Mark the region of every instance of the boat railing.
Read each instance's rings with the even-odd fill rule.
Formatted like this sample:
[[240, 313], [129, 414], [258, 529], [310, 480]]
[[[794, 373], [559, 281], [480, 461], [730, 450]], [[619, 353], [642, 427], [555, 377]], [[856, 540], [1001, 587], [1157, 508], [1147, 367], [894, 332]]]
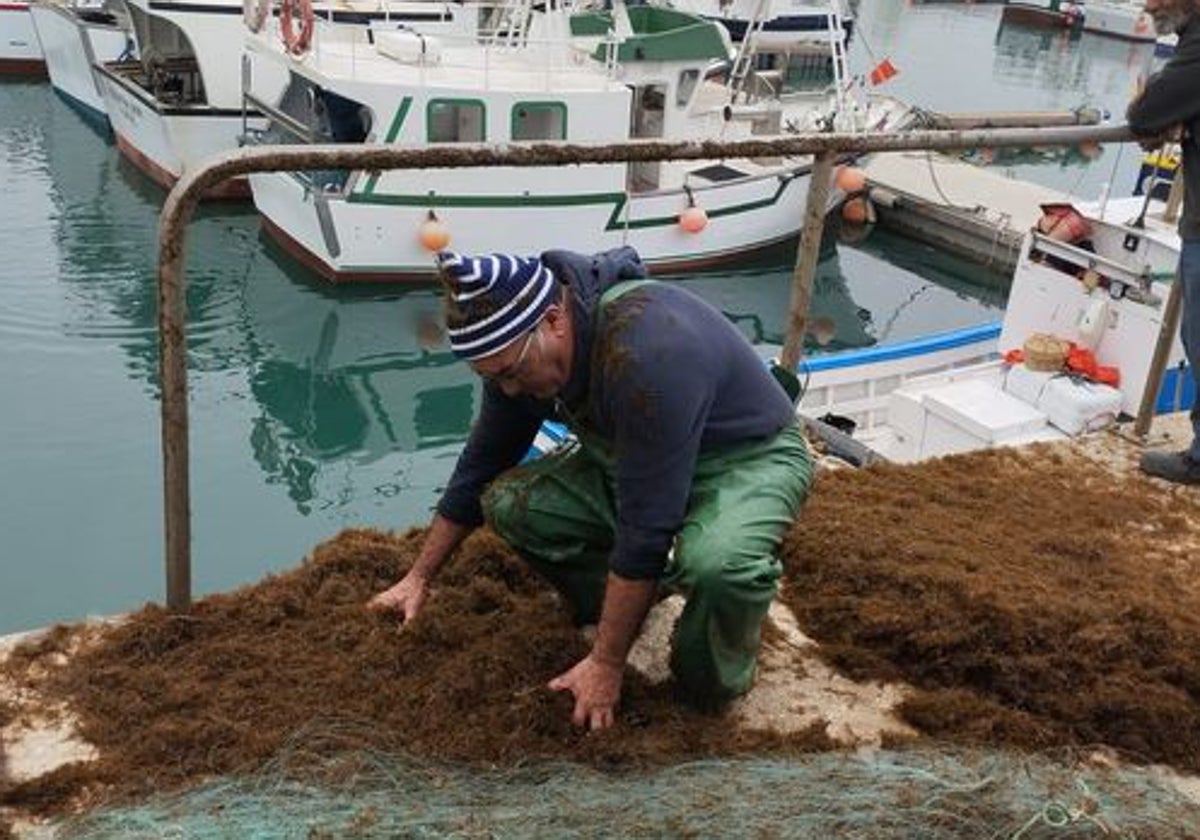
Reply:
[[1150, 293], [1154, 281], [1159, 274], [1144, 252], [1137, 248], [1119, 257], [1108, 254], [1100, 239], [1077, 243], [1058, 241], [1036, 230], [1030, 233], [1029, 255], [1032, 262], [1044, 264], [1059, 271], [1081, 277], [1090, 272], [1094, 274], [1097, 282], [1102, 282], [1114, 296], [1128, 294], [1132, 298], [1144, 298], [1143, 302], [1156, 305], [1161, 302]]
[[602, 48], [604, 78], [610, 82], [617, 77], [619, 67], [616, 57], [619, 40], [609, 35], [583, 44], [559, 37], [523, 37], [517, 40], [506, 37], [504, 32], [418, 34], [414, 29], [399, 29], [422, 39], [428, 47], [409, 60], [402, 60], [382, 53], [376, 41], [384, 30], [371, 31], [364, 27], [322, 21], [317, 22], [318, 32], [314, 42], [314, 53], [321, 57], [323, 44], [339, 44], [349, 52], [348, 78], [357, 82], [372, 76], [365, 68], [381, 61], [390, 61], [416, 68], [422, 84], [430, 70], [469, 70], [483, 73], [482, 87], [489, 90], [498, 72], [539, 77], [544, 90], [553, 90], [564, 74], [577, 77], [598, 77], [596, 64], [592, 54], [597, 47]]
[[[311, 145], [245, 148], [220, 154], [183, 173], [164, 201], [158, 231], [158, 314], [166, 583], [167, 607], [182, 612], [191, 605], [191, 527], [185, 262], [187, 224], [205, 193], [230, 179], [264, 172], [327, 169], [378, 171], [411, 168], [533, 167], [623, 162], [699, 161], [716, 159], [814, 156], [787, 318], [788, 330], [779, 361], [784, 370], [797, 371], [819, 247], [832, 185], [835, 160], [848, 153], [947, 150], [1080, 144], [1086, 142], [1128, 142], [1133, 136], [1126, 125], [1039, 128], [975, 129], [812, 133], [726, 142], [637, 140], [614, 143], [577, 144], [553, 142], [404, 147], [377, 144]], [[1145, 393], [1157, 394], [1180, 304], [1179, 283], [1175, 283], [1164, 306], [1163, 330]], [[1146, 418], [1145, 435], [1153, 408], [1153, 399], [1139, 411], [1139, 428]]]

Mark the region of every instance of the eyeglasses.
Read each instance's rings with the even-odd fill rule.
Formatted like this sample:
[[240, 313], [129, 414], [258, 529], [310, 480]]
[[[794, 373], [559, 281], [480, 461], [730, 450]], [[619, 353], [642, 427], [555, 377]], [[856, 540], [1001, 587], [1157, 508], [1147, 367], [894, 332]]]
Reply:
[[480, 374], [481, 378], [499, 385], [508, 384], [514, 384], [519, 381], [533, 337], [538, 331], [540, 321], [526, 333], [521, 350], [515, 360], [500, 371], [492, 374]]

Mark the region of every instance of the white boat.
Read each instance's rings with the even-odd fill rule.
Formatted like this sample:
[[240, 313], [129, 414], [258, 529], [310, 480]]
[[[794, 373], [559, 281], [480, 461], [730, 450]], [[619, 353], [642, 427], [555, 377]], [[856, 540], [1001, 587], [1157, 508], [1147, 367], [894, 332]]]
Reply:
[[46, 71], [43, 53], [29, 11], [29, 4], [23, 0], [4, 0], [0, 5], [0, 74], [33, 75], [44, 75]]
[[[127, 20], [122, 20], [102, 3], [91, 2], [61, 3], [50, 0], [36, 0], [29, 8], [42, 47], [51, 83], [56, 92], [88, 119], [107, 128], [106, 109], [94, 68], [96, 63], [128, 60], [135, 57], [136, 51]], [[123, 6], [116, 11], [123, 13]]]
[[1067, 0], [1007, 0], [1001, 19], [1005, 22], [1042, 26], [1059, 27], [1069, 30], [1089, 32], [1134, 41], [1155, 42], [1157, 34], [1152, 18], [1144, 9], [1140, 0], [1089, 0], [1078, 2]]
[[669, 5], [679, 10], [699, 15], [719, 23], [726, 28], [734, 42], [741, 41], [749, 31], [757, 38], [760, 46], [785, 48], [807, 45], [822, 46], [828, 43], [831, 26], [841, 28], [841, 38], [849, 38], [853, 28], [853, 15], [848, 8], [842, 8], [841, 0], [670, 0]]
[[[235, 0], [125, 0], [140, 55], [137, 60], [108, 62], [98, 66], [100, 88], [120, 152], [162, 187], [168, 190], [183, 172], [212, 155], [236, 149], [246, 128], [264, 128], [265, 122], [254, 110], [243, 111], [241, 46], [245, 30], [243, 2]], [[454, 23], [457, 11], [453, 4], [410, 2], [352, 2], [317, 4], [317, 13], [331, 19], [356, 20], [355, 28], [398, 28], [410, 23], [428, 26], [444, 21]], [[207, 198], [246, 198], [250, 194], [244, 179], [230, 180], [209, 194]], [[270, 79], [265, 67], [255, 84], [274, 98], [286, 82], [286, 73]], [[254, 4], [265, 11], [268, 5]]]
[[[859, 460], [876, 457], [905, 462], [988, 447], [1073, 437], [1138, 412], [1162, 318], [1162, 310], [1179, 258], [1179, 239], [1173, 228], [1150, 213], [1141, 228], [1132, 223], [1143, 206], [1142, 199], [1122, 199], [1083, 211], [1091, 223], [1091, 249], [1058, 241], [1033, 230], [1026, 236], [1002, 322], [900, 345], [814, 358], [803, 365], [810, 384], [800, 404], [800, 414], [809, 420], [830, 416], [855, 431], [848, 445]], [[1008, 365], [1003, 358], [1037, 334], [1047, 334], [1092, 349], [1097, 363], [1119, 369], [1119, 387], [1112, 388], [1058, 373], [1034, 371], [1022, 364]], [[1180, 341], [1175, 335], [1155, 407], [1158, 412], [1183, 410], [1193, 405], [1196, 395]]]
[[[252, 102], [273, 118], [261, 142], [378, 142], [415, 145], [544, 140], [602, 143], [641, 138], [730, 140], [814, 129], [826, 119], [862, 130], [901, 125], [908, 109], [890, 100], [850, 101], [825, 91], [776, 97], [769, 82], [755, 88], [749, 54], [734, 55], [726, 32], [712, 22], [676, 10], [614, 2], [611, 11], [579, 11], [567, 4], [501, 6], [498, 25], [466, 38], [426, 37], [404, 32], [378, 33], [369, 41], [361, 30], [317, 23], [312, 50], [297, 57], [283, 49], [273, 21], [246, 40], [252, 81], [285, 70], [290, 79], [283, 95], [268, 99], [251, 86]], [[458, 251], [535, 253], [559, 246], [586, 253], [631, 243], [657, 273], [702, 269], [775, 245], [796, 235], [803, 214], [811, 157], [787, 159], [589, 165], [565, 168], [489, 168], [485, 178], [471, 169], [340, 173], [265, 173], [251, 176], [254, 200], [266, 227], [295, 257], [331, 281], [428, 281], [434, 274], [430, 239], [418, 240], [434, 214]]]

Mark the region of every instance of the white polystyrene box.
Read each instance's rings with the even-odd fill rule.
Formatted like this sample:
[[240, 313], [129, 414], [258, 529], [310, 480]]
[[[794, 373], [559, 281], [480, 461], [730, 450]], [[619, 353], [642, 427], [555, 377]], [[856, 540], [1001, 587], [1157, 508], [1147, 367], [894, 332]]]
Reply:
[[1051, 424], [1070, 435], [1074, 435], [1102, 428], [1112, 423], [1120, 412], [1123, 398], [1120, 391], [1109, 386], [1067, 376], [1058, 376], [1048, 383], [1038, 404]]
[[1025, 364], [1012, 365], [1005, 377], [1004, 390], [1011, 395], [1032, 406], [1037, 406], [1048, 383], [1055, 377], [1062, 374], [1055, 372], [1030, 370]]
[[993, 445], [1036, 431], [1046, 423], [1047, 417], [1043, 412], [1007, 393], [991, 383], [977, 380], [964, 380], [926, 391], [922, 399], [930, 412], [958, 426], [986, 445]]
[[965, 427], [956, 421], [944, 418], [930, 411], [925, 428], [925, 435], [921, 443], [919, 459], [932, 458], [990, 448], [991, 442], [975, 434], [973, 429]]
[[923, 405], [920, 393], [900, 387], [889, 394], [887, 408], [887, 422], [895, 437], [897, 449], [894, 459], [901, 462], [910, 462], [920, 457], [920, 446], [924, 436], [927, 411]]

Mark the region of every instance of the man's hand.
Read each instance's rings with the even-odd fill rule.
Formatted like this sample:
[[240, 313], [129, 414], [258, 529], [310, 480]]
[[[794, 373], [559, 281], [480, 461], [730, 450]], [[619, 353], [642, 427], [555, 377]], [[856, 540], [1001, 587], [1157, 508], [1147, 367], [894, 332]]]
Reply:
[[615, 719], [615, 710], [619, 700], [623, 675], [623, 666], [599, 661], [594, 654], [590, 654], [572, 668], [549, 682], [548, 687], [555, 691], [569, 691], [573, 694], [575, 702], [572, 719], [574, 725], [592, 730], [604, 729], [612, 726]]
[[374, 596], [366, 605], [369, 610], [380, 613], [396, 613], [402, 622], [410, 621], [418, 615], [428, 596], [428, 581], [424, 576], [411, 572], [397, 583], [388, 589]]

